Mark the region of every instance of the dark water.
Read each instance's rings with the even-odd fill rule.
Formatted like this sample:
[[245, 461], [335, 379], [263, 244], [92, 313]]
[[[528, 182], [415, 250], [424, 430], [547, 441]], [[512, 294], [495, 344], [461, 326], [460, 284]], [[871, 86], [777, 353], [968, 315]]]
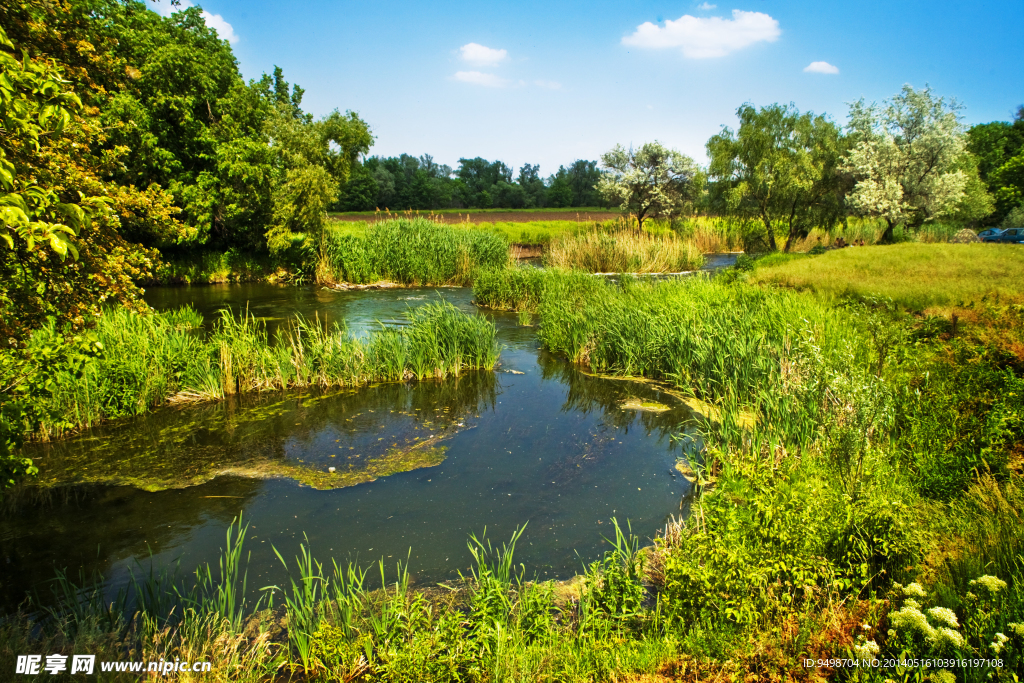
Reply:
[[[285, 577], [271, 545], [291, 560], [306, 537], [318, 558], [398, 561], [411, 552], [412, 576], [424, 582], [453, 578], [468, 568], [467, 536], [474, 532], [502, 542], [520, 525], [528, 523], [515, 558], [541, 577], [569, 577], [600, 554], [613, 515], [645, 539], [686, 506], [691, 485], [673, 468], [682, 446], [671, 438], [691, 416], [685, 407], [652, 386], [589, 376], [539, 350], [534, 329], [516, 326], [516, 316], [477, 311], [467, 289], [328, 292], [314, 288], [237, 285], [149, 290], [146, 300], [159, 309], [190, 303], [210, 319], [222, 306], [243, 307], [272, 324], [298, 312], [327, 321], [343, 320], [356, 332], [403, 320], [406, 309], [443, 296], [465, 311], [494, 317], [503, 349], [499, 369], [445, 381], [382, 385], [325, 394], [292, 392], [243, 398], [187, 408], [166, 408], [31, 451], [44, 481], [79, 484], [28, 495], [0, 518], [1, 599], [8, 609], [61, 566], [106, 574], [114, 587], [126, 580], [128, 568], [151, 557], [158, 567], [178, 561], [184, 571], [217, 557], [227, 525], [240, 513], [249, 524], [250, 587], [280, 583]], [[424, 441], [445, 449], [440, 464], [405, 462], [405, 471], [348, 487], [321, 491], [300, 483], [309, 474], [329, 483], [379, 463]], [[623, 408], [622, 402], [636, 398], [664, 403], [673, 409], [658, 413]], [[292, 477], [256, 477], [283, 472], [299, 473]]]

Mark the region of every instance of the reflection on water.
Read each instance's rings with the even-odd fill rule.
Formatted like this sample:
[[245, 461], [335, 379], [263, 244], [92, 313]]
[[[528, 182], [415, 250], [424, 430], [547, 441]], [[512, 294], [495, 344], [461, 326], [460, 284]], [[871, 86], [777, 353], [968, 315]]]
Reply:
[[[326, 394], [294, 393], [242, 398], [201, 406], [168, 409], [103, 427], [33, 451], [46, 484], [79, 482], [78, 488], [28, 495], [0, 520], [0, 551], [5, 567], [0, 597], [8, 609], [35, 583], [52, 575], [54, 565], [102, 571], [116, 586], [137, 559], [165, 565], [179, 559], [183, 571], [216, 557], [227, 524], [240, 512], [250, 524], [250, 586], [279, 583], [284, 576], [270, 546], [291, 558], [306, 535], [318, 558], [398, 561], [412, 548], [412, 572], [418, 581], [448, 580], [467, 568], [470, 559], [465, 544], [469, 532], [504, 540], [517, 526], [529, 522], [515, 558], [543, 577], [567, 577], [600, 554], [611, 516], [630, 521], [639, 536], [651, 537], [670, 514], [679, 512], [692, 487], [673, 467], [679, 450], [672, 436], [691, 415], [679, 401], [653, 386], [590, 376], [538, 350], [534, 329], [515, 326], [515, 315], [496, 315], [500, 339], [505, 347], [498, 372], [477, 372], [449, 381], [380, 385]], [[270, 291], [248, 307], [268, 317], [287, 317], [297, 310], [320, 318], [358, 312], [352, 327], [400, 313], [407, 305], [443, 295], [468, 312], [475, 312], [469, 290], [399, 290], [321, 295], [317, 290], [225, 288], [191, 296], [203, 313]], [[663, 403], [670, 409], [651, 413], [622, 407], [630, 399]], [[183, 290], [149, 292], [150, 300], [173, 306]], [[372, 467], [397, 453], [409, 456], [391, 470]], [[433, 458], [415, 459], [432, 448]], [[362, 480], [350, 473], [369, 472]]]

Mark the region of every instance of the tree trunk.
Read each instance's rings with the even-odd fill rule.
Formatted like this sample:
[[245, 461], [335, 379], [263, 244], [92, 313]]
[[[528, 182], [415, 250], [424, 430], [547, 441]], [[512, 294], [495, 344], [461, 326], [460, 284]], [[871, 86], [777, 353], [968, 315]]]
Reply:
[[883, 234], [879, 241], [880, 244], [892, 244], [894, 241], [894, 228], [896, 227], [896, 223], [890, 219], [886, 219], [887, 221], [887, 229]]
[[778, 250], [773, 229], [771, 223], [770, 219], [766, 214], [762, 213], [762, 219], [766, 227], [767, 236], [770, 248], [774, 252]]

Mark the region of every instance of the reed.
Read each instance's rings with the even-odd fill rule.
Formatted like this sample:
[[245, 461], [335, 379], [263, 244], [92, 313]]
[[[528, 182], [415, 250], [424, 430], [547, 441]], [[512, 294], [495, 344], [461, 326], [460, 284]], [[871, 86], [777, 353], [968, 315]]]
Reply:
[[[499, 355], [494, 324], [484, 317], [466, 315], [446, 301], [423, 306], [410, 312], [410, 324], [396, 328], [382, 327], [364, 338], [354, 336], [342, 325], [326, 325], [297, 316], [271, 339], [265, 323], [246, 313], [223, 312], [207, 337], [198, 328], [202, 318], [191, 309], [143, 315], [123, 310], [106, 310], [97, 322], [96, 334], [104, 352], [87, 363], [81, 374], [57, 373], [49, 410], [61, 419], [44, 422], [39, 438], [55, 438], [68, 426], [84, 427], [104, 420], [142, 413], [158, 405], [220, 399], [229, 394], [304, 388], [356, 386], [372, 382], [440, 379], [459, 375], [469, 370], [492, 369]], [[32, 344], [48, 344], [55, 332], [48, 327], [34, 337]]]
[[557, 282], [561, 288], [571, 290], [576, 296], [601, 289], [606, 285], [600, 280], [587, 273], [576, 271], [566, 271], [550, 268], [540, 269], [529, 266], [518, 266], [499, 270], [486, 270], [478, 272], [473, 289], [475, 300], [478, 305], [498, 310], [534, 312], [538, 310], [547, 288], [551, 284]]
[[508, 241], [493, 232], [447, 225], [442, 222], [418, 217], [383, 220], [367, 227], [364, 237], [330, 229], [319, 252], [310, 256], [316, 263], [315, 271], [317, 281], [363, 283], [379, 280], [386, 280], [405, 285], [468, 285], [476, 268], [501, 268], [509, 263]]
[[601, 230], [592, 230], [581, 234], [564, 235], [552, 240], [544, 256], [546, 265], [557, 268], [599, 273], [663, 273], [695, 270], [703, 264], [703, 255], [690, 243], [677, 238], [673, 235], [657, 236], [647, 232], [624, 230], [609, 232]]

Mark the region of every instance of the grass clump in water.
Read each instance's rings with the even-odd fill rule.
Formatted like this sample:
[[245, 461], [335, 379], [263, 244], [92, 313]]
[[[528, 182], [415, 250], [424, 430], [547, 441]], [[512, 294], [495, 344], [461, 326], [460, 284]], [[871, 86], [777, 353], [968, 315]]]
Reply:
[[[106, 311], [97, 322], [96, 335], [104, 351], [87, 363], [80, 377], [59, 373], [54, 376], [51, 413], [63, 416], [70, 425], [86, 426], [104, 419], [140, 414], [159, 404], [219, 399], [228, 394], [307, 388], [357, 386], [372, 382], [435, 379], [455, 376], [472, 369], [493, 369], [499, 354], [494, 323], [481, 316], [466, 315], [447, 302], [437, 302], [412, 310], [409, 325], [395, 328], [384, 327], [362, 339], [338, 324], [327, 326], [299, 317], [280, 329], [271, 341], [264, 322], [248, 315], [224, 311], [207, 338], [192, 329], [201, 325], [201, 317], [192, 310], [144, 315], [122, 310]], [[31, 342], [45, 345], [52, 330], [44, 329]], [[44, 422], [41, 436], [55, 436], [57, 427]]]
[[671, 234], [664, 236], [657, 236], [648, 232], [621, 229], [611, 232], [593, 230], [576, 234], [564, 234], [552, 240], [544, 256], [546, 265], [558, 268], [598, 273], [660, 273], [690, 271], [698, 268], [705, 262], [702, 253], [690, 242], [684, 241]]
[[329, 229], [316, 268], [316, 279], [321, 282], [345, 282], [361, 284], [381, 280], [386, 280], [405, 285], [469, 285], [475, 269], [503, 267], [509, 263], [509, 244], [503, 237], [492, 232], [451, 226], [424, 218], [383, 220], [368, 227], [363, 237]]
[[564, 290], [582, 293], [602, 289], [606, 284], [587, 273], [576, 271], [564, 271], [550, 268], [540, 269], [529, 266], [516, 266], [499, 270], [484, 270], [477, 273], [473, 288], [475, 302], [479, 305], [498, 310], [533, 312], [537, 311], [549, 285], [556, 283]]

